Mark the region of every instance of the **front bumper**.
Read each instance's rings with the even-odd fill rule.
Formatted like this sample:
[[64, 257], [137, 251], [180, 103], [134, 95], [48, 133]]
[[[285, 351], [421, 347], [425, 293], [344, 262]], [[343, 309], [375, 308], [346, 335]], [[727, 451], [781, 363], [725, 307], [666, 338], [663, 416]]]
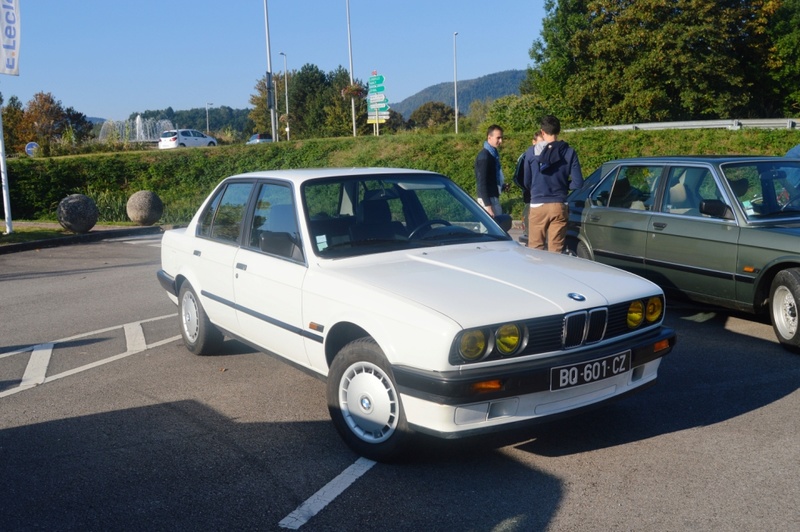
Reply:
[[[408, 423], [418, 431], [446, 438], [453, 438], [508, 428], [508, 425], [547, 420], [615, 399], [654, 383], [661, 359], [670, 352], [676, 340], [673, 329], [662, 327], [633, 340], [629, 339], [577, 353], [498, 366], [441, 373], [422, 371], [405, 367], [393, 367], [394, 376], [401, 394]], [[590, 361], [629, 350], [631, 354], [631, 369], [613, 377], [570, 388], [551, 391], [550, 375], [553, 368]], [[495, 391], [480, 393], [478, 384], [487, 381], [499, 381], [501, 387]], [[657, 344], [669, 346], [656, 351]]]

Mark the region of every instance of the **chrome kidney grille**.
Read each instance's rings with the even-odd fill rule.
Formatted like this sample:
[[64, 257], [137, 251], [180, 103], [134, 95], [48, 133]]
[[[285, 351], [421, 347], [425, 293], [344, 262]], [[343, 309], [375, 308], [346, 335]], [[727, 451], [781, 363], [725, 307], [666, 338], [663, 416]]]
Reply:
[[564, 316], [562, 335], [562, 349], [568, 349], [598, 342], [604, 338], [606, 330], [608, 318], [608, 310], [605, 308], [597, 308], [586, 311], [581, 311], [568, 314]]

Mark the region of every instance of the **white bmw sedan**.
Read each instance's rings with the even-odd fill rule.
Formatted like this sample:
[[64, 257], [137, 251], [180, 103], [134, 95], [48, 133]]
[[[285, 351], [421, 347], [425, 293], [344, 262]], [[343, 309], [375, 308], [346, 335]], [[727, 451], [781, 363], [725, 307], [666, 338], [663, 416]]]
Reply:
[[224, 337], [236, 338], [327, 381], [327, 400], [334, 425], [350, 448], [373, 460], [390, 460], [401, 454], [415, 431], [444, 438], [458, 438], [544, 420], [612, 400], [654, 383], [661, 360], [674, 346], [675, 332], [663, 326], [664, 295], [656, 285], [627, 272], [574, 257], [528, 249], [513, 241], [497, 222], [510, 226], [510, 218], [493, 220], [472, 198], [444, 175], [416, 170], [373, 168], [266, 171], [233, 176], [223, 180], [207, 199], [187, 227], [165, 232], [162, 244], [162, 266], [157, 278], [179, 308], [180, 327], [186, 348], [198, 355], [218, 353]]

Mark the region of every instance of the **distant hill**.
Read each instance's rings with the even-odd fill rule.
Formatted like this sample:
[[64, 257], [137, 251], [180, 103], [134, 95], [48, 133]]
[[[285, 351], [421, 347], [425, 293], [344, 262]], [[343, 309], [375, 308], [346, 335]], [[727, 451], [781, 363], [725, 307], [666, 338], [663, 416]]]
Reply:
[[[520, 94], [519, 88], [526, 75], [526, 70], [510, 70], [484, 76], [469, 80], [458, 80], [458, 101], [460, 114], [467, 114], [471, 103], [475, 100], [494, 100], [504, 96]], [[433, 101], [441, 102], [452, 107], [454, 103], [454, 85], [451, 81], [437, 84], [429, 87], [397, 103], [391, 104], [391, 109], [403, 115], [404, 119], [408, 120], [412, 112], [425, 103]]]

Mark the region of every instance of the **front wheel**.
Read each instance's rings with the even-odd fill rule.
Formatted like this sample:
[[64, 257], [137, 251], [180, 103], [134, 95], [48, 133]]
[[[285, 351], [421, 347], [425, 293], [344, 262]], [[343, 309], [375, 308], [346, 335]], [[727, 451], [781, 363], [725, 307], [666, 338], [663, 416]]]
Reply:
[[589, 260], [593, 260], [590, 252], [587, 246], [583, 241], [579, 241], [577, 245], [576, 253], [578, 257]]
[[205, 355], [218, 351], [222, 344], [224, 336], [209, 320], [195, 291], [188, 282], [184, 282], [181, 287], [179, 295], [179, 309], [180, 329], [184, 344], [189, 351], [197, 355]]
[[327, 381], [327, 396], [329, 412], [335, 427], [347, 445], [357, 453], [367, 458], [378, 461], [391, 461], [402, 454], [409, 433], [399, 394], [390, 367], [378, 345], [370, 338], [361, 338], [346, 345], [338, 354], [331, 365]]
[[800, 269], [794, 268], [780, 271], [775, 277], [772, 283], [770, 293], [770, 315], [775, 334], [783, 347], [793, 351], [800, 351], [800, 331], [798, 327], [798, 301], [800, 301]]

